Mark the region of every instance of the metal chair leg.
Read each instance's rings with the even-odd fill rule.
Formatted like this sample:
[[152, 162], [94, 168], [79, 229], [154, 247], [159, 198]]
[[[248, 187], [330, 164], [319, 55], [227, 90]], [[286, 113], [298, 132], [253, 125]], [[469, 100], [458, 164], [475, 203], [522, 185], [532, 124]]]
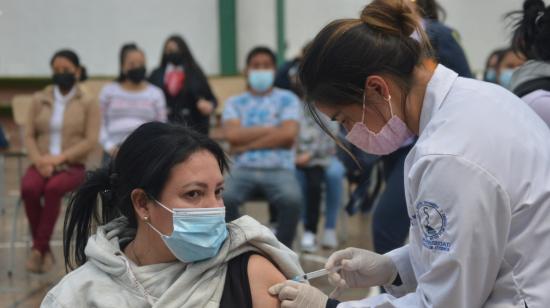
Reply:
[[22, 206], [22, 200], [23, 199], [19, 198], [16, 203], [15, 209], [14, 210], [13, 221], [11, 238], [10, 245], [10, 259], [8, 269], [8, 277], [12, 277], [15, 270], [15, 261], [16, 263], [15, 256], [15, 245], [17, 238], [17, 234], [18, 220], [19, 212]]

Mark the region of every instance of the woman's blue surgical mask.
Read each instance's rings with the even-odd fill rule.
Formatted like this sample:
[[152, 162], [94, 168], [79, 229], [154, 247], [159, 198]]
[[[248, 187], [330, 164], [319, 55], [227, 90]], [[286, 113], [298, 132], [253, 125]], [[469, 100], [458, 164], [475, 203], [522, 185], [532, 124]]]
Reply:
[[493, 83], [496, 83], [496, 70], [493, 68], [488, 68], [485, 74], [485, 81]]
[[148, 222], [149, 226], [160, 235], [168, 248], [174, 255], [178, 259], [183, 262], [188, 263], [209, 259], [217, 255], [219, 250], [227, 237], [228, 233], [225, 221], [225, 207], [207, 208], [178, 208], [170, 209], [158, 201], [154, 201], [173, 214], [173, 231], [171, 235], [164, 235]]
[[510, 89], [512, 78], [513, 75], [516, 70], [517, 69], [505, 69], [501, 71], [499, 78], [499, 84], [507, 89]]
[[270, 89], [273, 85], [274, 81], [274, 74], [275, 74], [273, 70], [257, 70], [253, 69], [248, 72], [248, 82], [251, 88], [255, 91], [259, 93], [263, 93]]

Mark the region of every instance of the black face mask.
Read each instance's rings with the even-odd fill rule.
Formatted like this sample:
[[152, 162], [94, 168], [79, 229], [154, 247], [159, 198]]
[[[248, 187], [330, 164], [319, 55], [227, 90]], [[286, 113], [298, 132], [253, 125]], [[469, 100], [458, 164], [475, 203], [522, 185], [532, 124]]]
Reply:
[[146, 71], [145, 67], [140, 67], [132, 69], [131, 69], [127, 71], [126, 76], [126, 78], [132, 82], [133, 83], [138, 84], [144, 80], [145, 79]]
[[179, 65], [183, 64], [183, 58], [181, 54], [177, 52], [172, 52], [167, 54], [166, 55], [166, 61], [175, 65]]
[[72, 89], [76, 82], [76, 78], [74, 74], [70, 73], [55, 73], [52, 78], [53, 79], [53, 83], [59, 87], [62, 91], [68, 91]]

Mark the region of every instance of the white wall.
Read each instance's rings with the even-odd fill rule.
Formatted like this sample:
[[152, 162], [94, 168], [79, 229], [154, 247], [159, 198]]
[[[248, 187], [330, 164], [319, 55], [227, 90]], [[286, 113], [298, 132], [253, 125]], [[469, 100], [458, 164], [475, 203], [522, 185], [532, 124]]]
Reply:
[[123, 43], [134, 41], [146, 52], [149, 70], [159, 63], [162, 44], [169, 35], [175, 33], [183, 35], [201, 66], [209, 74], [219, 73], [218, 0], [166, 0], [158, 1], [136, 0], [53, 0], [41, 1], [19, 0], [1, 0], [0, 8], [0, 76], [50, 76], [49, 61], [54, 52], [60, 48], [69, 47], [76, 50], [90, 75], [116, 75], [118, 71], [118, 52]]
[[[246, 56], [251, 49], [259, 45], [267, 46], [276, 51], [276, 4], [275, 0], [237, 0], [236, 17], [237, 15], [237, 66], [239, 70], [243, 69], [245, 65]], [[286, 0], [290, 2], [295, 0]]]
[[[520, 9], [523, 1], [517, 0], [438, 0], [447, 12], [446, 23], [459, 31], [462, 38], [462, 43], [471, 66], [473, 70], [482, 69], [487, 56], [491, 51], [508, 43], [510, 30], [505, 28], [503, 17], [509, 11]], [[352, 0], [286, 0], [287, 57], [291, 57], [297, 54], [301, 48], [307, 41], [312, 39], [319, 30], [330, 21], [339, 18], [358, 18], [360, 11], [370, 1]]]
[[287, 51], [287, 57], [293, 57], [298, 54], [306, 43], [314, 38], [317, 33], [327, 24], [335, 19], [346, 18], [358, 18], [362, 9], [368, 1], [363, 0], [291, 0], [286, 0], [286, 15], [285, 25], [286, 27]]
[[[48, 62], [54, 51], [63, 47], [70, 47], [76, 50], [92, 75], [116, 75], [118, 66], [117, 57], [119, 48], [124, 42], [135, 41], [146, 51], [149, 69], [159, 62], [161, 45], [169, 34], [180, 32], [188, 42], [196, 58], [208, 74], [219, 74], [218, 0], [166, 0], [158, 1], [136, 0], [53, 0], [41, 1], [19, 0], [0, 0], [0, 76], [46, 76], [50, 74]], [[473, 69], [480, 69], [490, 51], [508, 43], [508, 32], [502, 19], [504, 13], [521, 8], [521, 0], [439, 0], [448, 12], [446, 23], [460, 31], [464, 48]], [[285, 19], [287, 46], [287, 57], [294, 57], [306, 42], [312, 39], [323, 26], [336, 18], [356, 18], [368, 0], [286, 0]], [[276, 0], [237, 0], [237, 67], [242, 70], [247, 52], [256, 45], [266, 45], [276, 50]]]
[[462, 44], [471, 66], [475, 70], [479, 70], [484, 67], [486, 59], [490, 52], [497, 48], [509, 46], [510, 42], [510, 38], [511, 28], [506, 26], [510, 23], [504, 21], [503, 17], [509, 12], [521, 9], [523, 1], [517, 0], [438, 0], [447, 12], [446, 24], [459, 31], [462, 38]]

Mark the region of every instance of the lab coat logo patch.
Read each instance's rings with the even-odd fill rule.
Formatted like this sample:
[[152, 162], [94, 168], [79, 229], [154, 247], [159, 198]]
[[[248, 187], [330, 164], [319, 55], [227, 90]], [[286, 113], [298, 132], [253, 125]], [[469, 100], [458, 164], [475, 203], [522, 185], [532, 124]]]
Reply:
[[426, 201], [422, 201], [417, 204], [417, 211], [416, 216], [418, 225], [421, 229], [424, 235], [422, 241], [423, 245], [427, 248], [432, 250], [449, 251], [451, 246], [449, 242], [438, 240], [445, 231], [447, 224], [447, 219], [445, 213], [436, 204]]

